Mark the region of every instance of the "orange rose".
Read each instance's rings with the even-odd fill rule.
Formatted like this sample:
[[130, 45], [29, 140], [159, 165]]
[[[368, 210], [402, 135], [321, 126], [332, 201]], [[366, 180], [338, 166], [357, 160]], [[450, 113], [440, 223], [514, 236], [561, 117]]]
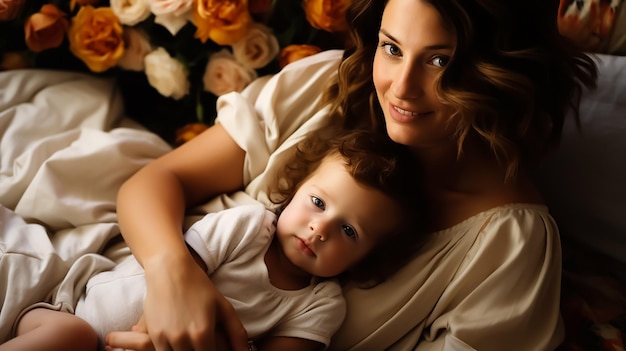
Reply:
[[207, 129], [208, 129], [208, 125], [201, 123], [192, 123], [184, 126], [180, 128], [176, 131], [176, 139], [175, 141], [177, 145], [181, 145], [197, 136]]
[[82, 60], [89, 68], [92, 72], [102, 72], [116, 65], [124, 51], [123, 29], [118, 19], [109, 7], [94, 8], [91, 6], [82, 6], [73, 20], [68, 35], [71, 51], [74, 55]]
[[0, 21], [9, 21], [15, 19], [21, 12], [24, 4], [24, 0], [0, 0]]
[[97, 4], [100, 1], [98, 0], [71, 0], [70, 5], [70, 9], [73, 10], [74, 10], [75, 6], [78, 5], [82, 6], [93, 5]]
[[47, 4], [41, 7], [40, 12], [32, 15], [26, 22], [24, 26], [25, 34], [25, 40], [28, 47], [31, 51], [38, 52], [48, 49], [58, 47], [63, 41], [66, 33], [69, 27], [69, 21], [64, 17], [65, 13], [61, 12], [58, 8], [51, 4]]
[[347, 21], [345, 17], [345, 13], [351, 2], [351, 0], [304, 0], [304, 5], [307, 21], [315, 28], [331, 32], [343, 31], [348, 29]]
[[7, 52], [0, 56], [0, 71], [9, 70], [30, 68], [31, 66], [28, 57], [25, 52]]
[[282, 49], [279, 55], [279, 63], [281, 68], [283, 68], [290, 63], [309, 56], [313, 55], [322, 51], [320, 48], [314, 45], [302, 44], [303, 45], [292, 44]]
[[197, 29], [194, 36], [199, 39], [204, 43], [209, 39], [220, 45], [230, 45], [238, 41], [247, 33], [249, 24], [252, 20], [248, 8], [247, 0], [197, 0], [197, 5], [194, 11], [194, 23]]

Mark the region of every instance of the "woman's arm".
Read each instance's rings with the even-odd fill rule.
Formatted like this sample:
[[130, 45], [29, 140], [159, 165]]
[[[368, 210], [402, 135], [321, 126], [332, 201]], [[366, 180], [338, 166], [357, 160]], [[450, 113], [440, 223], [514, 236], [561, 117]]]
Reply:
[[186, 207], [206, 200], [215, 195], [243, 188], [243, 165], [245, 154], [220, 125], [216, 124], [197, 137], [149, 164], [124, 183], [119, 192], [117, 201], [119, 222], [123, 236], [138, 261], [145, 268], [147, 289], [144, 305], [145, 326], [156, 350], [212, 350], [216, 323], [223, 323], [235, 350], [247, 350], [247, 345], [241, 342], [245, 332], [233, 308], [213, 286], [206, 274], [196, 265], [183, 240], [182, 225]]
[[[241, 339], [245, 332], [232, 307], [212, 285], [209, 279], [193, 261], [183, 241], [182, 229], [185, 207], [203, 202], [216, 195], [239, 190], [254, 180], [256, 189], [246, 189], [249, 195], [258, 200], [274, 177], [272, 167], [281, 167], [280, 155], [287, 154], [286, 149], [303, 135], [316, 128], [326, 115], [318, 112], [321, 93], [329, 78], [335, 74], [342, 51], [330, 50], [298, 61], [289, 65], [273, 77], [254, 81], [240, 94], [226, 94], [218, 99], [217, 124], [177, 149], [146, 166], [123, 185], [118, 196], [118, 216], [124, 238], [146, 273], [147, 292], [144, 304], [145, 326], [157, 350], [174, 349], [213, 350], [207, 346], [212, 341], [217, 321], [221, 323], [232, 343]], [[241, 345], [242, 350], [247, 350], [247, 345]]]

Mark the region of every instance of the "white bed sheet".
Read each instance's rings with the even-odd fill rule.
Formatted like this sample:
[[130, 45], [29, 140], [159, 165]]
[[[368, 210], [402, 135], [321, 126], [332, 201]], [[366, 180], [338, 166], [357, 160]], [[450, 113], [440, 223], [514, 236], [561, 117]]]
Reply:
[[[115, 206], [117, 191], [122, 182], [148, 162], [170, 150], [170, 146], [157, 136], [124, 117], [121, 97], [115, 87], [115, 81], [75, 73], [23, 70], [19, 71], [0, 72], [0, 206], [0, 229], [5, 240], [0, 240], [0, 250], [5, 253], [12, 242], [36, 240], [35, 249], [50, 255], [59, 278], [70, 268], [69, 263], [84, 257], [86, 253], [101, 253], [109, 240], [119, 234]], [[13, 322], [21, 309], [44, 298], [50, 291], [51, 283], [60, 283], [59, 279], [51, 277], [49, 272], [15, 282], [28, 267], [14, 267], [17, 261], [7, 264], [15, 255], [0, 256], [0, 273], [13, 277], [10, 283], [0, 285], [0, 293], [6, 298], [0, 301], [0, 342], [8, 338]]]

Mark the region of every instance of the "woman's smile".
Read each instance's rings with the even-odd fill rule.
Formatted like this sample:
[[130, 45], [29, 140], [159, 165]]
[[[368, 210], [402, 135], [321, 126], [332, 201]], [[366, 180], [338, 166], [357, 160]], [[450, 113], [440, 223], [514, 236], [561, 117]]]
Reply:
[[401, 114], [409, 116], [417, 116], [418, 114], [419, 113], [408, 111], [396, 106], [393, 106], [393, 110], [394, 109]]
[[418, 118], [427, 116], [433, 113], [433, 111], [419, 112], [413, 111], [399, 107], [390, 103], [389, 106], [389, 115], [395, 120], [402, 123], [410, 122]]

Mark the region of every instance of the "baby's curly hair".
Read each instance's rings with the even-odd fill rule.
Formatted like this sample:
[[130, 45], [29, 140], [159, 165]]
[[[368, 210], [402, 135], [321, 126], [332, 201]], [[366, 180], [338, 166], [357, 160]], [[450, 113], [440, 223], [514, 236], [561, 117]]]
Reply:
[[340, 133], [331, 129], [324, 129], [310, 134], [298, 144], [291, 160], [283, 169], [275, 188], [269, 192], [271, 201], [283, 208], [290, 202], [299, 187], [327, 157], [338, 156], [345, 162], [346, 170], [360, 185], [380, 191], [396, 201], [402, 210], [402, 223], [385, 236], [365, 259], [340, 277], [344, 281], [354, 281], [365, 287], [373, 286], [383, 281], [416, 253], [424, 239], [426, 224], [426, 213], [425, 198], [420, 187], [421, 183], [416, 161], [406, 147], [395, 143], [383, 134], [365, 130], [358, 130]]
[[[578, 124], [580, 99], [583, 87], [595, 87], [598, 68], [590, 57], [577, 49], [557, 31], [558, 0], [424, 0], [437, 9], [444, 24], [456, 38], [456, 47], [449, 62], [436, 81], [436, 89], [440, 100], [457, 112], [453, 117], [457, 121], [458, 153], [462, 153], [463, 143], [469, 133], [475, 133], [482, 138], [505, 168], [507, 179], [515, 176], [520, 164], [537, 162], [559, 142], [565, 117], [571, 113]], [[378, 46], [378, 32], [387, 0], [354, 0], [347, 14], [352, 31], [354, 47], [346, 51], [335, 81], [324, 95], [331, 105], [331, 115], [347, 129], [362, 127], [373, 128], [384, 133], [384, 118], [377, 99], [372, 79], [373, 59]], [[364, 114], [372, 117], [363, 119]]]

